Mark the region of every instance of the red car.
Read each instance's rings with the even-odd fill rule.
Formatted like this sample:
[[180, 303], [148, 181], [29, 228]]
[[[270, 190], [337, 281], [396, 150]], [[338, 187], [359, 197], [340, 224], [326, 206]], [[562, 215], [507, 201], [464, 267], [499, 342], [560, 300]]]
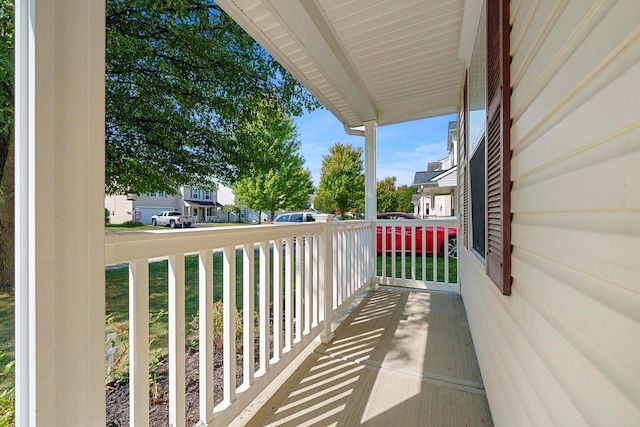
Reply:
[[[398, 252], [402, 250], [402, 230], [400, 222], [398, 225], [392, 226], [385, 225], [386, 243], [386, 252], [391, 252], [392, 248], [392, 229], [395, 228], [395, 248]], [[377, 219], [384, 220], [417, 220], [418, 218], [411, 214], [401, 212], [377, 213]], [[448, 240], [449, 244], [448, 251], [449, 257], [453, 258], [457, 258], [457, 228], [450, 227], [448, 230]], [[437, 227], [437, 233], [436, 237], [437, 251], [440, 255], [444, 253], [444, 227]], [[433, 254], [433, 227], [426, 227], [426, 253]], [[415, 227], [415, 237], [416, 253], [422, 253], [422, 239], [423, 227]], [[410, 252], [412, 249], [412, 227], [404, 227], [405, 247], [405, 251]], [[377, 225], [377, 252], [382, 253], [382, 232], [383, 226]]]

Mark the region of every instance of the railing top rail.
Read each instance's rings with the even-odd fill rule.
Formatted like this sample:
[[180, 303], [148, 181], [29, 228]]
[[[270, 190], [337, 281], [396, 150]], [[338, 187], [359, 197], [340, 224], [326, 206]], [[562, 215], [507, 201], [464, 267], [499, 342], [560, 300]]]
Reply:
[[177, 230], [151, 230], [131, 232], [118, 232], [108, 231], [105, 235], [105, 265], [110, 265], [127, 262], [134, 260], [155, 258], [178, 254], [185, 254], [210, 249], [215, 249], [286, 238], [306, 234], [321, 233], [326, 225], [322, 222], [315, 222], [280, 226], [260, 225], [254, 225], [230, 227], [218, 227], [211, 229], [200, 228]]
[[332, 222], [332, 227], [334, 230], [355, 229], [367, 228], [372, 227], [373, 221], [369, 220], [350, 220], [346, 221], [336, 221]]
[[458, 218], [447, 218], [445, 219], [404, 219], [400, 220], [396, 219], [380, 219], [376, 220], [376, 224], [390, 226], [388, 225], [409, 226], [422, 226], [453, 227], [458, 227]]

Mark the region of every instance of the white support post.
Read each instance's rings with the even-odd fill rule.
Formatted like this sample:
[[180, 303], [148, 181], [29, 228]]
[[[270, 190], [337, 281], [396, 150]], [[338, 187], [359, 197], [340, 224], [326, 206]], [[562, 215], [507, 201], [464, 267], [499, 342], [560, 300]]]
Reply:
[[47, 425], [72, 426], [105, 424], [105, 363], [104, 210], [104, 127], [105, 3], [83, 0], [36, 1], [16, 0], [15, 121], [15, 183], [16, 275], [15, 279], [16, 313], [16, 426]]
[[[374, 221], [371, 232], [372, 238], [372, 244], [376, 245], [376, 228], [375, 224], [377, 209], [377, 193], [376, 186], [377, 182], [376, 169], [377, 135], [377, 121], [369, 121], [364, 123], [365, 131], [365, 219]], [[372, 289], [377, 289], [377, 285], [374, 280], [377, 269], [377, 259], [375, 247], [372, 251], [372, 269], [371, 267], [369, 282]]]
[[328, 343], [332, 341], [335, 335], [332, 331], [331, 325], [333, 318], [333, 282], [334, 278], [333, 265], [333, 240], [332, 221], [333, 215], [329, 214], [317, 220], [325, 223], [324, 232], [319, 235], [319, 270], [321, 274], [319, 281], [320, 294], [319, 295], [320, 311], [323, 317], [324, 325], [323, 330], [320, 335], [320, 339], [322, 343]]

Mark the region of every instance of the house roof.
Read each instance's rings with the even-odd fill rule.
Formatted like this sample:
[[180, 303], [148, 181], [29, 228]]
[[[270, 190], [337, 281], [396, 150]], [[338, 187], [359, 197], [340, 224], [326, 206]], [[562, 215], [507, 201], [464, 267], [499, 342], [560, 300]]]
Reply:
[[452, 167], [452, 168], [444, 170], [428, 171], [424, 171], [416, 172], [413, 184], [413, 186], [429, 184], [430, 185], [437, 185], [439, 180], [453, 173], [457, 170], [457, 166]]
[[442, 115], [456, 112], [465, 66], [459, 56], [467, 36], [463, 31], [463, 19], [469, 19], [464, 0], [400, 0], [388, 1], [354, 0], [347, 2], [340, 0], [217, 0], [219, 5], [326, 106], [345, 126], [356, 127], [367, 121], [375, 120], [382, 125]]
[[414, 181], [413, 186], [428, 184], [433, 184], [431, 180], [444, 172], [441, 170], [436, 170], [434, 171], [420, 171], [415, 173]]
[[209, 201], [200, 201], [190, 200], [184, 202], [185, 205], [191, 207], [214, 207], [212, 206], [219, 207], [224, 206], [217, 202]]

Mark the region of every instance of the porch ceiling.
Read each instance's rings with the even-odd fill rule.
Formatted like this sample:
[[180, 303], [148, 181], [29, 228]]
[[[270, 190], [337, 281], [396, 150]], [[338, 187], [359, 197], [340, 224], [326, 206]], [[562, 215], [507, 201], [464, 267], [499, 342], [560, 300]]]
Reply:
[[465, 64], [458, 56], [463, 17], [464, 0], [243, 0], [220, 0], [216, 2], [321, 101], [342, 122], [350, 127], [360, 126], [366, 121], [377, 119], [379, 126], [455, 112]]

